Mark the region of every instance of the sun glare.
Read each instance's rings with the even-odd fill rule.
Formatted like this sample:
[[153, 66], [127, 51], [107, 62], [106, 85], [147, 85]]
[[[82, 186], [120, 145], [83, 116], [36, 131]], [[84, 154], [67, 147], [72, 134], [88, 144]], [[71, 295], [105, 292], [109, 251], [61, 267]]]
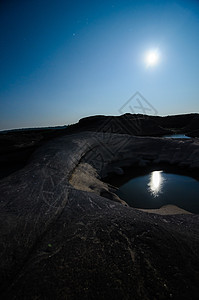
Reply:
[[148, 184], [149, 190], [154, 197], [157, 197], [161, 191], [163, 180], [162, 173], [161, 175], [162, 171], [153, 171], [150, 176], [150, 180]]
[[159, 54], [157, 50], [152, 50], [154, 51], [149, 51], [146, 55], [146, 63], [148, 67], [153, 66], [157, 64], [159, 60]]

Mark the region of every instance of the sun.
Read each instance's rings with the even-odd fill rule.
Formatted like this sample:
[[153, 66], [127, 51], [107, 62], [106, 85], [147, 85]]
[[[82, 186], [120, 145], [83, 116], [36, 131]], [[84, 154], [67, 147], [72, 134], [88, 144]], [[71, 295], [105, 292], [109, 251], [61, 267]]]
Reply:
[[148, 67], [150, 67], [156, 65], [159, 61], [159, 54], [157, 50], [153, 50], [149, 51], [146, 55], [146, 59], [145, 57], [146, 60], [146, 63]]

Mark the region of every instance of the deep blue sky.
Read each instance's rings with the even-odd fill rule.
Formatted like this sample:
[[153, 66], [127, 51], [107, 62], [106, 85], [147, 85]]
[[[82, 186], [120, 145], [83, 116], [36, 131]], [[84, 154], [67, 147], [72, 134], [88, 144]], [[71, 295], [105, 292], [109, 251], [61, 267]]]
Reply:
[[[121, 106], [138, 90], [155, 108], [159, 115], [199, 112], [199, 1], [134, 1], [130, 0], [100, 1], [54, 1], [48, 0], [20, 1], [3, 0], [0, 5], [0, 129], [42, 126], [64, 125], [77, 122], [81, 117], [96, 114], [118, 115]], [[146, 51], [158, 48], [160, 53], [160, 60], [156, 66], [147, 68], [144, 58]]]

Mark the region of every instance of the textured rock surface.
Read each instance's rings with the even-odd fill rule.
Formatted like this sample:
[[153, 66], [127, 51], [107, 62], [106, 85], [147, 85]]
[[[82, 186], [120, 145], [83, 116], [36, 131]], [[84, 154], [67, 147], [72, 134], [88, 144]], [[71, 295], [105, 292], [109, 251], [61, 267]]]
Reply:
[[131, 114], [126, 114], [119, 116], [94, 116], [81, 119], [78, 123], [68, 126], [67, 128], [63, 127], [59, 129], [55, 128], [49, 129], [27, 130], [0, 132], [0, 179], [19, 169], [27, 164], [31, 155], [36, 149], [47, 141], [58, 136], [63, 136], [67, 134], [76, 133], [84, 131], [103, 132], [108, 132], [120, 134], [128, 134], [138, 136], [162, 136], [167, 134], [180, 133], [185, 134], [191, 137], [199, 137], [199, 114], [191, 114], [161, 117], [157, 116], [151, 116], [139, 114], [135, 115]]
[[[151, 214], [120, 204], [114, 197], [114, 188], [100, 182], [100, 178], [111, 172], [121, 170], [123, 166], [165, 162], [176, 165], [183, 165], [197, 173], [199, 169], [199, 143], [197, 139], [183, 140], [137, 137], [121, 134], [82, 132], [82, 133], [65, 136], [52, 141], [38, 149], [27, 166], [19, 171], [0, 181], [0, 222], [1, 244], [0, 293], [1, 299], [164, 299], [198, 299], [199, 285], [199, 215], [163, 215]], [[80, 182], [73, 181], [76, 171]], [[88, 173], [84, 170], [94, 170]]]

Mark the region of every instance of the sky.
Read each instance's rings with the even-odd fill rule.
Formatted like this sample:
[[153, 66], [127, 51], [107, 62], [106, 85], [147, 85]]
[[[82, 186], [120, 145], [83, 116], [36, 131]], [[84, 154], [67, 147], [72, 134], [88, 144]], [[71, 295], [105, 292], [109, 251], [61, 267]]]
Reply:
[[[75, 123], [82, 117], [99, 114], [110, 115], [118, 115], [125, 112], [144, 113], [143, 108], [139, 107], [136, 96], [132, 97], [136, 92], [140, 92], [142, 105], [150, 109], [149, 114], [169, 115], [195, 112], [199, 112], [199, 1], [135, 1], [131, 0], [99, 1], [29, 0], [20, 0], [16, 1], [8, 0], [1, 0], [0, 6], [0, 130], [6, 129], [32, 127], [64, 125]], [[158, 61], [153, 65], [147, 64], [146, 57], [151, 52], [158, 52]], [[130, 105], [124, 105], [129, 100]]]

